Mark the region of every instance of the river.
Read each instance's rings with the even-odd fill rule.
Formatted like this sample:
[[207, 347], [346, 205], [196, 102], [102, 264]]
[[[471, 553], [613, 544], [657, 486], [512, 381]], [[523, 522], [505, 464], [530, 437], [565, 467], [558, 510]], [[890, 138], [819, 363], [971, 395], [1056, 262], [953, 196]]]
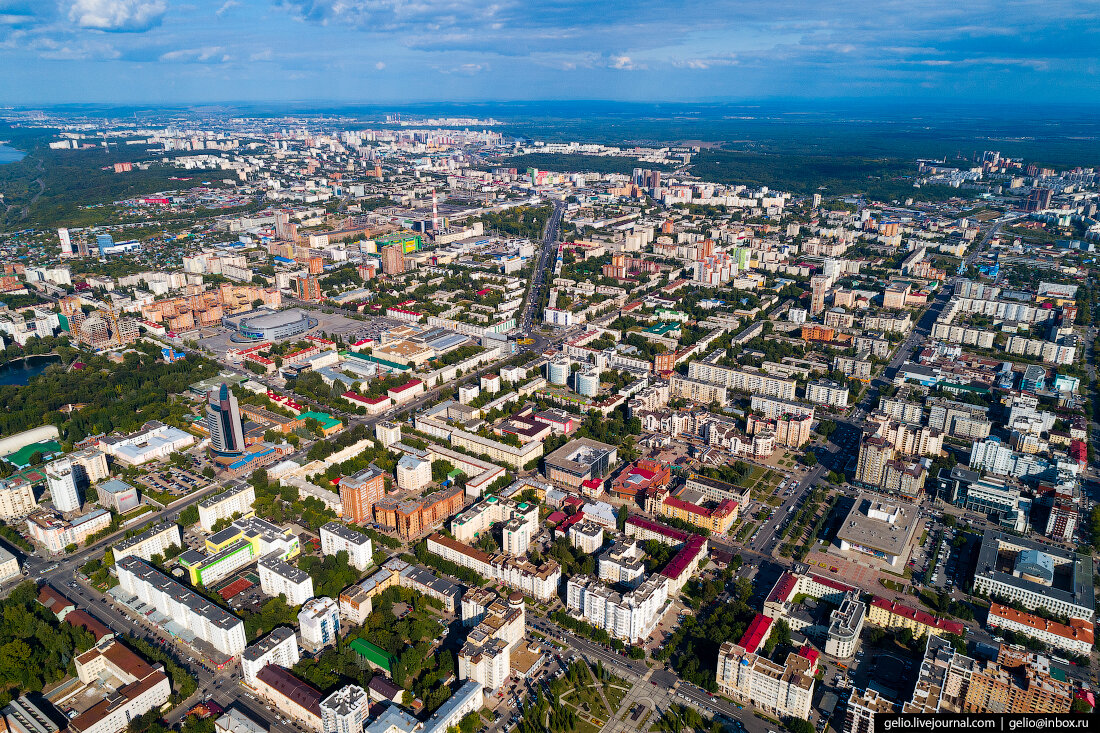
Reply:
[[35, 355], [22, 359], [8, 362], [0, 366], [0, 386], [11, 385], [26, 386], [33, 377], [42, 374], [47, 367], [60, 362], [60, 357], [53, 355]]
[[0, 145], [0, 164], [15, 162], [21, 160], [26, 154], [14, 148], [1, 144]]

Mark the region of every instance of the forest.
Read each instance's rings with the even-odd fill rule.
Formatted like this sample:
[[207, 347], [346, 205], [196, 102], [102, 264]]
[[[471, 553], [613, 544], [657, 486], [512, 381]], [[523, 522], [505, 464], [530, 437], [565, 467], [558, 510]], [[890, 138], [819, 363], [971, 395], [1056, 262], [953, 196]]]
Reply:
[[[70, 358], [79, 358], [85, 365], [82, 369], [66, 371], [62, 366], [50, 367], [26, 386], [0, 386], [0, 434], [8, 435], [46, 424], [54, 424], [60, 429], [62, 441], [71, 443], [92, 434], [135, 431], [148, 421], [177, 422], [190, 411], [190, 406], [174, 397], [186, 391], [191, 383], [216, 375], [219, 371], [213, 362], [193, 356], [170, 364], [161, 361], [159, 349], [145, 342], [138, 342], [125, 354], [121, 363], [116, 363], [103, 356], [69, 350]], [[68, 414], [58, 411], [67, 404], [83, 404], [81, 408]]]
[[82, 628], [59, 622], [49, 610], [37, 603], [37, 588], [33, 582], [27, 581], [16, 587], [4, 602], [0, 628], [0, 704], [5, 705], [22, 693], [41, 691], [46, 685], [59, 681], [69, 672], [75, 673], [74, 657], [94, 645], [94, 636]]

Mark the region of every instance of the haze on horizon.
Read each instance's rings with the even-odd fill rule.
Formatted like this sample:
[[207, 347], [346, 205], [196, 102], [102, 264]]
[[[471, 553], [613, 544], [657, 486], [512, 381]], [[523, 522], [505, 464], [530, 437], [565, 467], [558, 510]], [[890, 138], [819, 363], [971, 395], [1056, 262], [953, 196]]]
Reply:
[[1062, 0], [1037, 0], [915, 3], [883, 0], [836, 3], [711, 0], [640, 0], [630, 3], [554, 0], [549, 2], [437, 0], [0, 0], [0, 104], [19, 106], [74, 103], [141, 104], [310, 99], [355, 102], [593, 99], [652, 101], [848, 98], [914, 102], [1084, 103], [1100, 101], [1100, 4]]

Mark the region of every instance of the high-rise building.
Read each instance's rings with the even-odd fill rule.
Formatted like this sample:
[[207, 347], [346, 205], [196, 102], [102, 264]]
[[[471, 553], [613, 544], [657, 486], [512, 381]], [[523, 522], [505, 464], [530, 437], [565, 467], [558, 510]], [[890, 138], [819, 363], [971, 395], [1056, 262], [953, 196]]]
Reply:
[[876, 488], [882, 485], [887, 463], [894, 458], [894, 449], [884, 438], [868, 437], [863, 440], [861, 445], [854, 479], [857, 484]]
[[64, 257], [73, 256], [72, 245], [68, 229], [66, 228], [59, 228], [58, 233], [61, 250], [61, 256]]
[[78, 511], [83, 503], [78, 485], [78, 472], [69, 461], [63, 459], [49, 464], [46, 468], [46, 475], [54, 507], [60, 512], [71, 512]]
[[875, 690], [868, 688], [861, 691], [853, 688], [847, 701], [843, 733], [873, 733], [875, 716], [879, 714], [888, 714], [894, 712], [895, 703]]
[[403, 273], [405, 268], [403, 248], [398, 244], [390, 244], [382, 248], [382, 269], [384, 274], [390, 275]]
[[383, 499], [385, 495], [385, 473], [376, 467], [372, 465], [358, 473], [341, 480], [339, 490], [342, 506], [343, 515], [347, 520], [357, 524], [373, 523], [373, 509], [375, 504]]
[[216, 455], [227, 456], [239, 455], [243, 453], [245, 446], [241, 416], [237, 400], [225, 382], [220, 387], [208, 393], [208, 402], [206, 410], [206, 426], [209, 432], [211, 449]]
[[340, 627], [339, 607], [337, 602], [327, 597], [315, 597], [305, 602], [297, 616], [299, 624], [300, 634], [303, 646], [312, 652], [316, 651], [336, 643]]
[[810, 282], [811, 288], [811, 306], [810, 311], [811, 315], [817, 315], [823, 312], [825, 308], [825, 297], [829, 281], [827, 276], [823, 275], [813, 275]]
[[320, 704], [322, 724], [322, 733], [362, 733], [368, 714], [370, 699], [368, 695], [361, 687], [354, 685], [347, 685], [324, 699]]
[[319, 283], [316, 277], [309, 275], [298, 275], [294, 281], [296, 297], [300, 300], [313, 301], [321, 299], [321, 293]]

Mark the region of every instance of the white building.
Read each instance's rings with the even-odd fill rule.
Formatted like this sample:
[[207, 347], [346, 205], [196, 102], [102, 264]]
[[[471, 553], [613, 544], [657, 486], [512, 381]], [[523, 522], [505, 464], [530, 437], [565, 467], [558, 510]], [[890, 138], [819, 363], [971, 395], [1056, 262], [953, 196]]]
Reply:
[[645, 554], [639, 542], [635, 540], [623, 541], [617, 540], [606, 551], [599, 556], [597, 562], [599, 579], [610, 584], [618, 583], [631, 588], [637, 587], [644, 579], [645, 563], [644, 565]]
[[849, 388], [845, 385], [832, 381], [822, 380], [808, 383], [806, 389], [806, 399], [812, 403], [841, 408], [847, 407], [849, 395]]
[[397, 484], [402, 489], [409, 491], [420, 491], [432, 481], [431, 462], [409, 454], [405, 454], [398, 462], [396, 469]]
[[266, 665], [271, 664], [287, 669], [291, 668], [299, 662], [300, 658], [298, 643], [294, 631], [286, 627], [277, 627], [264, 638], [246, 648], [242, 654], [242, 673], [245, 683], [252, 687], [256, 686], [256, 676]]
[[992, 629], [1005, 629], [1029, 636], [1055, 649], [1066, 651], [1077, 655], [1090, 656], [1094, 642], [1094, 626], [1092, 622], [1077, 618], [1071, 619], [1068, 625], [1016, 610], [993, 602], [987, 615], [987, 626]]
[[150, 421], [139, 431], [128, 436], [115, 438], [101, 438], [98, 445], [105, 453], [128, 465], [141, 465], [150, 461], [165, 459], [173, 453], [189, 447], [195, 443], [195, 437], [180, 429], [155, 421]]
[[747, 650], [732, 642], [724, 642], [720, 648], [717, 667], [716, 681], [722, 693], [778, 716], [788, 716], [807, 719], [810, 711], [816, 662], [803, 655], [792, 652], [788, 656], [785, 664], [781, 665]]
[[18, 560], [16, 556], [2, 547], [0, 547], [0, 583], [16, 578], [20, 577], [21, 571]]
[[247, 647], [243, 621], [215, 604], [161, 573], [137, 557], [131, 556], [117, 561], [115, 566], [121, 589], [157, 611], [225, 655], [234, 656], [242, 652]]
[[581, 521], [570, 526], [567, 533], [571, 546], [587, 554], [594, 554], [602, 547], [604, 540], [604, 529], [601, 525], [587, 521]]
[[299, 631], [303, 646], [312, 651], [318, 650], [335, 643], [340, 630], [340, 620], [338, 604], [333, 599], [326, 597], [312, 598], [304, 604], [298, 615]]
[[465, 567], [472, 569], [488, 578], [497, 580], [504, 584], [528, 594], [540, 600], [547, 601], [554, 597], [560, 584], [561, 574], [560, 566], [554, 560], [547, 560], [540, 566], [535, 565], [525, 558], [513, 557], [503, 554], [492, 556], [443, 535], [433, 534], [426, 539], [428, 551]]
[[79, 469], [74, 467], [70, 461], [61, 459], [47, 465], [45, 471], [53, 505], [59, 512], [74, 512], [79, 510], [83, 502], [80, 485]]
[[136, 556], [148, 561], [155, 555], [163, 555], [172, 546], [183, 548], [182, 534], [179, 525], [172, 523], [162, 523], [153, 526], [136, 536], [119, 541], [113, 548], [115, 560], [132, 555]]
[[212, 532], [214, 524], [218, 521], [238, 514], [242, 517], [252, 516], [255, 497], [255, 489], [250, 485], [246, 484], [206, 499], [198, 505], [200, 525], [205, 532]]
[[373, 556], [372, 541], [367, 535], [352, 529], [341, 523], [333, 521], [325, 524], [320, 529], [321, 550], [324, 555], [334, 555], [342, 551], [347, 552], [349, 564], [358, 570], [364, 571], [373, 564]]
[[37, 505], [36, 503], [32, 484], [25, 482], [11, 482], [0, 479], [0, 520], [8, 521], [24, 517], [34, 511]]
[[302, 570], [287, 563], [276, 553], [272, 553], [259, 558], [258, 565], [261, 589], [265, 594], [274, 597], [281, 595], [285, 596], [287, 604], [292, 607], [301, 605], [314, 596], [313, 581], [309, 574]]
[[453, 518], [450, 527], [452, 533], [460, 542], [473, 543], [481, 533], [489, 530], [496, 524], [503, 522], [502, 534], [505, 552], [518, 556], [526, 554], [528, 547], [539, 531], [538, 505], [490, 496], [468, 508]]
[[664, 612], [668, 601], [668, 579], [660, 575], [653, 575], [633, 590], [624, 594], [616, 593], [600, 583], [595, 577], [579, 575], [571, 578], [567, 584], [567, 605], [575, 615], [596, 627], [606, 630], [611, 636], [633, 643], [641, 642], [650, 635]]
[[74, 659], [79, 680], [86, 685], [113, 686], [108, 696], [69, 721], [68, 729], [74, 733], [117, 733], [125, 730], [131, 721], [166, 704], [171, 694], [171, 685], [161, 665], [154, 667], [108, 635], [98, 642], [93, 648]]
[[320, 706], [323, 733], [362, 733], [364, 725], [368, 717], [368, 711], [370, 699], [366, 691], [355, 685], [347, 685], [321, 701]]

